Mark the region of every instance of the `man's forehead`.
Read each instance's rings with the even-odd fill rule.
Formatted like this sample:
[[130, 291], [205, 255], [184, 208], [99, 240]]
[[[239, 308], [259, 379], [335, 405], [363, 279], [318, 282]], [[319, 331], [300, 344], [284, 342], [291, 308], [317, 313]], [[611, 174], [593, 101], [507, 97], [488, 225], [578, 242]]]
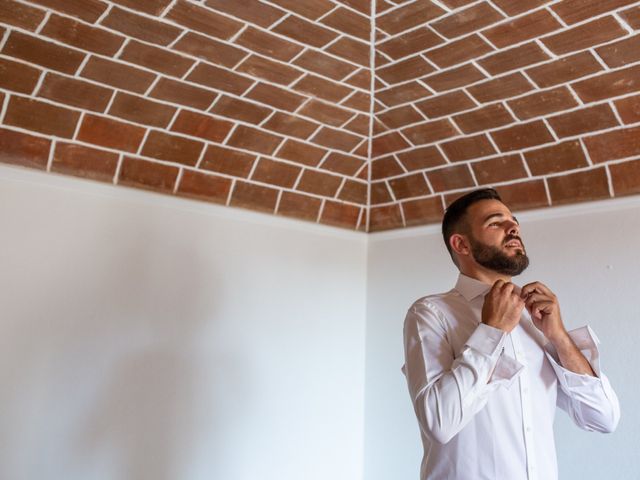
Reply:
[[482, 200], [475, 203], [469, 207], [468, 212], [471, 219], [482, 222], [489, 218], [491, 216], [505, 216], [513, 219], [513, 215], [509, 208], [503, 203], [497, 200], [491, 199], [486, 200]]

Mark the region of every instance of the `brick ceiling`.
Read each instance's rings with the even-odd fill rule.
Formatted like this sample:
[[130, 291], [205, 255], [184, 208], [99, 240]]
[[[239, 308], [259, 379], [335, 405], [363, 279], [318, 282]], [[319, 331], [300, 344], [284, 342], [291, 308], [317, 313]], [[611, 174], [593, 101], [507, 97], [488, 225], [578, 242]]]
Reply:
[[0, 161], [23, 166], [364, 231], [374, 231], [439, 222], [445, 205], [463, 192], [481, 186], [495, 186], [514, 209], [535, 208], [640, 193], [640, 2], [617, 0], [433, 0], [378, 0], [372, 13], [370, 0], [0, 0], [0, 121]]

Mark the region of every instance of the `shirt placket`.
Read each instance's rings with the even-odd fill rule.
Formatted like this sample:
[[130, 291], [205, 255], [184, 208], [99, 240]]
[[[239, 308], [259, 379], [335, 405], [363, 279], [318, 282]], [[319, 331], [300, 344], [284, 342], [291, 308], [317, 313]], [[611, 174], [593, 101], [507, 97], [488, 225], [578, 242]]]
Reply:
[[532, 403], [529, 378], [529, 370], [527, 360], [520, 336], [521, 336], [521, 326], [511, 332], [511, 338], [513, 345], [515, 359], [525, 367], [518, 378], [522, 419], [522, 425], [524, 437], [526, 459], [527, 479], [532, 480], [537, 480], [537, 469], [535, 457], [535, 453], [533, 433], [533, 426]]

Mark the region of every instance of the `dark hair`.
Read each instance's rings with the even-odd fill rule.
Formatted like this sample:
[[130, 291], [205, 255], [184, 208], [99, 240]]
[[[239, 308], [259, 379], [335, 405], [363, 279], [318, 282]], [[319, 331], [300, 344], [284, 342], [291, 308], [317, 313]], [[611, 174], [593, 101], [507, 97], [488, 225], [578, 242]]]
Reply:
[[494, 188], [485, 188], [472, 191], [458, 198], [452, 203], [447, 208], [444, 215], [442, 225], [442, 231], [444, 242], [453, 260], [457, 264], [456, 260], [453, 254], [449, 241], [450, 237], [455, 233], [467, 233], [468, 227], [466, 220], [466, 213], [469, 207], [479, 201], [489, 199], [503, 201]]

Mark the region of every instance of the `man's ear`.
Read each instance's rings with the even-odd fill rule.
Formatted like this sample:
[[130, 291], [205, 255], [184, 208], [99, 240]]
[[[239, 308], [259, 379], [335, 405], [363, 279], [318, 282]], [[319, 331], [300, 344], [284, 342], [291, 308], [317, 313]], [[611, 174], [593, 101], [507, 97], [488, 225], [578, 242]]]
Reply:
[[471, 249], [469, 243], [467, 239], [463, 234], [452, 234], [449, 240], [452, 251], [461, 256], [466, 256], [470, 254]]

